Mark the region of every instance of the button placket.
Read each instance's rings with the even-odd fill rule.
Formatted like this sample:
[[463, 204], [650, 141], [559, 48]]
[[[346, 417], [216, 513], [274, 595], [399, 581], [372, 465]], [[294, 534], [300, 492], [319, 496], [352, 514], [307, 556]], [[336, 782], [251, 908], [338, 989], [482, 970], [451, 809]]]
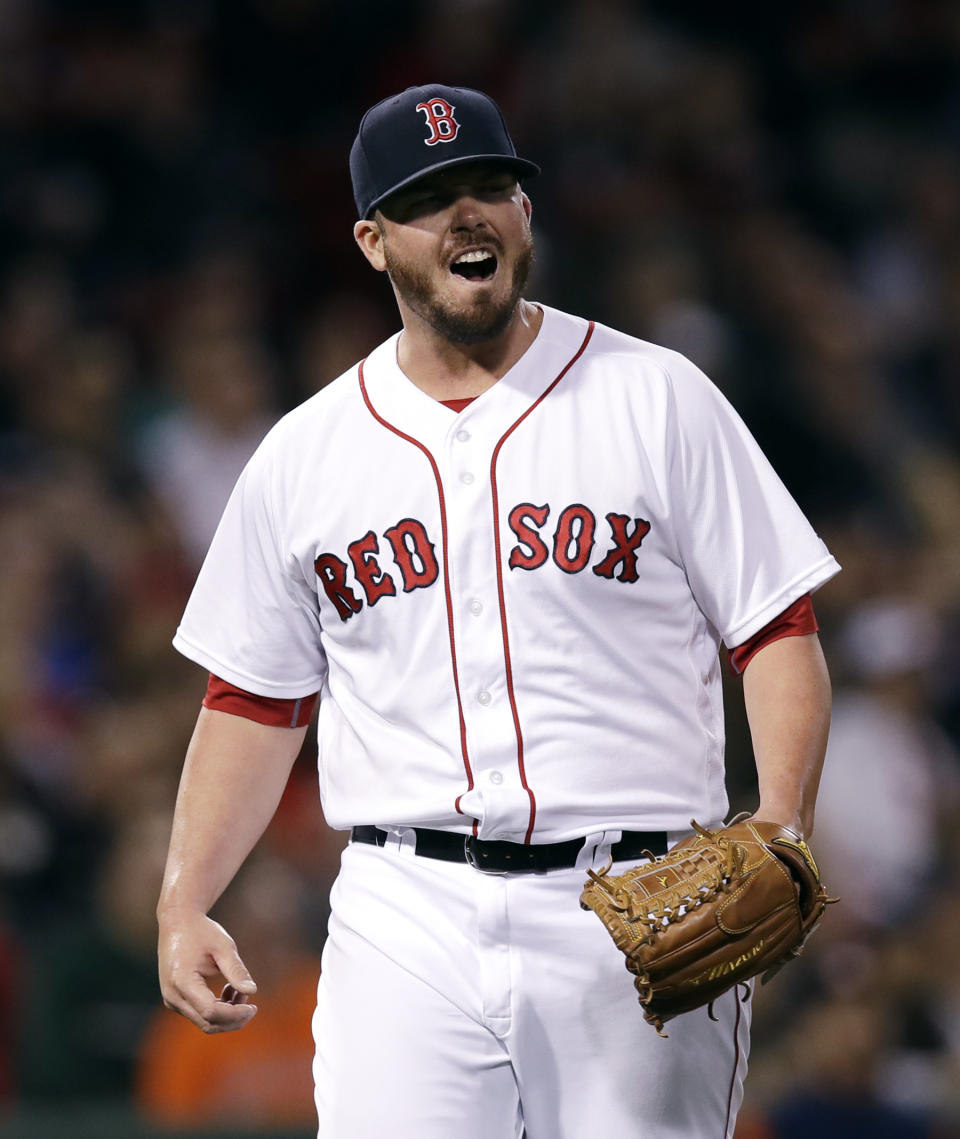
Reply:
[[527, 824], [528, 802], [525, 792], [515, 790], [516, 730], [506, 695], [503, 649], [496, 589], [496, 550], [492, 526], [478, 526], [478, 519], [492, 517], [492, 486], [486, 475], [489, 450], [496, 442], [485, 428], [457, 423], [447, 436], [441, 468], [447, 488], [450, 573], [457, 639], [457, 659], [472, 768], [476, 776], [476, 785], [465, 797], [462, 805], [502, 835], [522, 833]]
[[[472, 437], [471, 431], [464, 427], [459, 427], [453, 435], [453, 440], [459, 444], [464, 444], [470, 441]], [[471, 470], [461, 470], [458, 476], [459, 482], [465, 486], [471, 486], [475, 481], [476, 476]], [[465, 456], [456, 449], [453, 450], [456, 452], [455, 461], [458, 463], [464, 460]]]

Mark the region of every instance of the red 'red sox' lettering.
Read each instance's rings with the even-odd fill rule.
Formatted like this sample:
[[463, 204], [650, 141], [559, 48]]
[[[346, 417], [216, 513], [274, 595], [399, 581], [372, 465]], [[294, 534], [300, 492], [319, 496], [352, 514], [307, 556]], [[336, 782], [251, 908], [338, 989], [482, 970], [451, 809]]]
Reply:
[[434, 545], [430, 541], [425, 528], [422, 523], [414, 519], [403, 519], [384, 534], [393, 549], [394, 557], [403, 577], [403, 591], [408, 592], [431, 585], [437, 580], [438, 568]]
[[581, 504], [572, 504], [564, 509], [559, 518], [553, 540], [553, 557], [555, 562], [564, 572], [573, 574], [582, 571], [588, 563], [594, 543], [594, 535], [596, 527], [596, 519], [590, 510]]
[[611, 527], [616, 545], [599, 565], [593, 567], [593, 573], [611, 579], [618, 564], [623, 563], [623, 568], [617, 576], [618, 580], [625, 582], [636, 582], [638, 578], [636, 551], [651, 528], [650, 522], [640, 519], [633, 519], [634, 529], [628, 532], [627, 528], [630, 521], [628, 516], [609, 512], [606, 517]]
[[[588, 567], [596, 545], [597, 518], [593, 511], [582, 503], [569, 504], [559, 514], [549, 542], [541, 535], [550, 517], [550, 504], [519, 503], [509, 511], [508, 524], [517, 539], [506, 560], [510, 569], [537, 570], [550, 560], [566, 574], [577, 575]], [[346, 622], [364, 607], [374, 607], [382, 598], [398, 596], [397, 581], [380, 563], [381, 547], [375, 532], [371, 530], [347, 545], [348, 562], [331, 552], [319, 553], [314, 564], [321, 587], [341, 621]], [[405, 518], [383, 531], [404, 593], [432, 586], [439, 579], [439, 565], [435, 547], [424, 524], [417, 519]], [[652, 525], [645, 520], [613, 512], [605, 514], [614, 544], [591, 569], [596, 576], [627, 583], [639, 580], [637, 553]], [[348, 582], [348, 571], [352, 567], [355, 586]]]
[[[560, 513], [553, 535], [553, 561], [564, 572], [574, 574], [582, 571], [589, 562], [595, 541], [596, 517], [584, 504], [571, 504]], [[598, 576], [630, 583], [638, 581], [637, 552], [652, 525], [646, 520], [611, 512], [606, 517], [615, 544], [592, 570]], [[528, 503], [520, 503], [511, 510], [507, 522], [520, 543], [509, 552], [508, 563], [511, 569], [537, 569], [548, 559], [548, 548], [539, 532], [545, 526], [550, 513], [549, 505], [538, 507]], [[622, 564], [620, 574], [613, 572]]]
[[362, 608], [362, 602], [346, 583], [347, 566], [342, 560], [330, 553], [319, 555], [313, 564], [327, 596], [333, 604], [342, 621], [346, 621]]
[[[508, 561], [510, 568], [534, 569], [544, 564], [548, 556], [548, 548], [539, 535], [538, 531], [545, 523], [549, 513], [549, 506], [536, 507], [529, 504], [522, 504], [513, 508], [509, 515], [509, 525], [521, 544], [516, 546], [511, 550]], [[531, 520], [537, 529], [529, 526]], [[524, 545], [530, 552], [524, 552]]]
[[381, 570], [373, 555], [378, 554], [378, 543], [375, 533], [371, 530], [362, 538], [350, 544], [348, 548], [348, 554], [351, 560], [357, 580], [364, 590], [368, 605], [373, 606], [381, 597], [395, 595], [396, 589], [392, 578]]
[[[431, 586], [437, 579], [439, 571], [434, 544], [430, 542], [425, 526], [417, 520], [406, 518], [384, 532], [384, 537], [390, 545], [395, 563], [400, 572], [404, 592]], [[396, 595], [397, 589], [393, 577], [382, 568], [377, 560], [379, 545], [376, 534], [372, 530], [348, 545], [348, 554], [356, 580], [363, 590], [367, 605], [372, 607], [383, 597]], [[363, 607], [363, 602], [347, 581], [348, 564], [332, 553], [324, 552], [315, 559], [314, 567], [324, 591], [341, 620], [346, 622]]]

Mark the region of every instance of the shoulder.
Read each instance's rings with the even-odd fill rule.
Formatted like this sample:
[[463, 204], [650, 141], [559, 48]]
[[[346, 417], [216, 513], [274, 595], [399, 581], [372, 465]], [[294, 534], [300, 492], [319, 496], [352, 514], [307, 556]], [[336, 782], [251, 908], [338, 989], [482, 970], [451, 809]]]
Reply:
[[668, 386], [683, 384], [698, 386], [705, 384], [713, 386], [707, 376], [689, 359], [677, 351], [627, 334], [600, 323], [596, 323], [590, 345], [591, 351], [597, 358], [634, 375], [643, 375], [650, 382], [659, 382]]
[[248, 460], [237, 484], [247, 496], [264, 497], [267, 502], [276, 502], [305, 480], [316, 480], [324, 458], [330, 452], [333, 442], [344, 435], [349, 436], [353, 408], [362, 405], [357, 364], [277, 420], [267, 432]]
[[[358, 362], [279, 419], [265, 436], [252, 461], [264, 467], [282, 469], [301, 466], [307, 457], [318, 460], [335, 446], [342, 446], [360, 422], [366, 421], [367, 415], [361, 380], [363, 360]], [[374, 351], [379, 353], [384, 345]]]
[[586, 363], [604, 365], [612, 372], [618, 371], [625, 376], [644, 376], [652, 382], [711, 383], [693, 362], [679, 352], [625, 333], [599, 322], [572, 315], [540, 304], [547, 317], [544, 326], [545, 333], [552, 338], [563, 338], [571, 344], [580, 339], [585, 339], [583, 355]]
[[272, 446], [282, 447], [300, 434], [331, 430], [344, 414], [349, 413], [351, 406], [362, 402], [359, 381], [359, 362], [350, 368], [306, 400], [285, 414], [274, 426], [268, 436]]
[[740, 416], [717, 385], [692, 361], [680, 352], [627, 334], [595, 321], [585, 356], [586, 371], [591, 375], [590, 385], [609, 407], [628, 408], [647, 439], [661, 431], [667, 435], [688, 440], [694, 448], [732, 432], [738, 435], [745, 430]]
[[722, 393], [704, 372], [688, 358], [679, 352], [625, 333], [597, 321], [588, 321], [554, 310], [547, 310], [550, 315], [550, 329], [560, 331], [572, 342], [579, 329], [589, 332], [582, 354], [582, 373], [600, 386], [605, 396], [620, 389], [631, 403], [638, 400], [647, 414], [656, 406], [666, 415], [716, 414], [718, 409], [728, 406]]

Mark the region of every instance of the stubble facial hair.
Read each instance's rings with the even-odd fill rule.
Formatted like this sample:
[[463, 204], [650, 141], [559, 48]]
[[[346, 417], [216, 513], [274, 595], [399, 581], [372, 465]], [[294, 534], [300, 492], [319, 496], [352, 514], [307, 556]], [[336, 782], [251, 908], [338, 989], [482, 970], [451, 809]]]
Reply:
[[[533, 240], [528, 231], [524, 243], [517, 253], [513, 263], [511, 288], [505, 299], [499, 303], [489, 298], [478, 299], [472, 306], [457, 307], [437, 296], [428, 272], [418, 266], [398, 260], [385, 239], [383, 249], [388, 275], [396, 291], [410, 309], [447, 341], [466, 346], [494, 340], [506, 331], [514, 315], [527, 283], [533, 259]], [[498, 254], [499, 272], [505, 269], [502, 251]]]

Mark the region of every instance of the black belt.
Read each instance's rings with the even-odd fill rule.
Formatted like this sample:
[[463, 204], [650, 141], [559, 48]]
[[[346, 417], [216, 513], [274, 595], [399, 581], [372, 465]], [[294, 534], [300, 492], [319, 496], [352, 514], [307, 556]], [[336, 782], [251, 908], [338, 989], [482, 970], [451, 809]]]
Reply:
[[[538, 844], [524, 844], [505, 841], [482, 840], [470, 835], [412, 827], [416, 837], [416, 853], [422, 856], [452, 862], [466, 862], [478, 869], [497, 873], [512, 872], [531, 872], [573, 867], [584, 846], [583, 838], [554, 843]], [[627, 832], [609, 848], [614, 861], [639, 859], [649, 852], [657, 857], [667, 852], [667, 837], [665, 832]], [[352, 841], [383, 847], [389, 832], [374, 826], [357, 826], [352, 829]]]

